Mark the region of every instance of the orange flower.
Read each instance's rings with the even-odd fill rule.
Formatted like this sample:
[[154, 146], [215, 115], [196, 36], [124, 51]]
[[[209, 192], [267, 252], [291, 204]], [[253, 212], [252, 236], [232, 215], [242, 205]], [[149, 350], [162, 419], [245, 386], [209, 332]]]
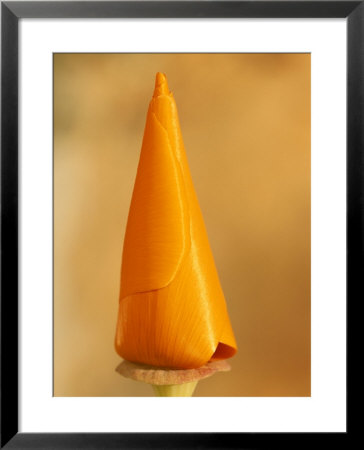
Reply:
[[201, 367], [209, 361], [229, 358], [236, 353], [237, 348], [229, 319], [225, 301], [209, 244], [202, 216], [191, 178], [180, 129], [176, 105], [164, 74], [157, 73], [154, 94], [149, 107], [140, 158], [131, 202], [123, 249], [119, 310], [115, 343], [117, 352], [126, 360], [162, 367], [187, 369]]

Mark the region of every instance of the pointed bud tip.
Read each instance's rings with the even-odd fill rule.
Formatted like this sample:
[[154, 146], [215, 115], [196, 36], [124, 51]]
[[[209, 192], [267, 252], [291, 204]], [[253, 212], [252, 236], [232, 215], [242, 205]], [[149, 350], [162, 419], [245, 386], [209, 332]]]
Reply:
[[166, 75], [160, 72], [159, 71], [156, 75], [155, 88], [154, 92], [153, 97], [156, 97], [162, 95], [169, 95], [170, 93], [168, 86]]

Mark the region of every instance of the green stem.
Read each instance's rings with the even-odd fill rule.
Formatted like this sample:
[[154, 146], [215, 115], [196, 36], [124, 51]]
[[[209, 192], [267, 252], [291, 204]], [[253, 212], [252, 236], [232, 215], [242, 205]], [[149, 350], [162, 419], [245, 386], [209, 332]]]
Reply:
[[192, 397], [193, 393], [198, 382], [198, 380], [192, 382], [180, 384], [181, 385], [152, 385], [156, 396], [165, 397]]

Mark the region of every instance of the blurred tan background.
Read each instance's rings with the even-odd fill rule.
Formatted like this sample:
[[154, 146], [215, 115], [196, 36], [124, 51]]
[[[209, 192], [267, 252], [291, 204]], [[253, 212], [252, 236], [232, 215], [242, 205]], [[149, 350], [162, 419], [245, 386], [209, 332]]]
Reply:
[[121, 360], [113, 348], [117, 314], [122, 245], [143, 134], [147, 110], [153, 91], [156, 71], [165, 72], [177, 104], [187, 155], [238, 345], [238, 354], [231, 359], [232, 371], [215, 375], [198, 383], [194, 396], [310, 396], [310, 54], [55, 54], [54, 59], [54, 396], [152, 396], [152, 388], [147, 385], [123, 378], [114, 371]]

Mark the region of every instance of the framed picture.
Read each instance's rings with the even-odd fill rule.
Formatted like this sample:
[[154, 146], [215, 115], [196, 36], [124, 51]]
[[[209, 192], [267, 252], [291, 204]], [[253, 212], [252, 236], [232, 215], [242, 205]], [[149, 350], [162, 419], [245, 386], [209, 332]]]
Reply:
[[[7, 448], [189, 448], [223, 448], [282, 445], [319, 436], [347, 440], [347, 304], [362, 297], [363, 243], [363, 101], [364, 7], [362, 1], [214, 2], [165, 1], [105, 2], [6, 2], [1, 3], [2, 18], [1, 265], [1, 446]], [[153, 397], [152, 383], [158, 396], [193, 396], [187, 399]], [[168, 307], [170, 296], [182, 298], [177, 306]], [[131, 366], [119, 365], [124, 358]]]

